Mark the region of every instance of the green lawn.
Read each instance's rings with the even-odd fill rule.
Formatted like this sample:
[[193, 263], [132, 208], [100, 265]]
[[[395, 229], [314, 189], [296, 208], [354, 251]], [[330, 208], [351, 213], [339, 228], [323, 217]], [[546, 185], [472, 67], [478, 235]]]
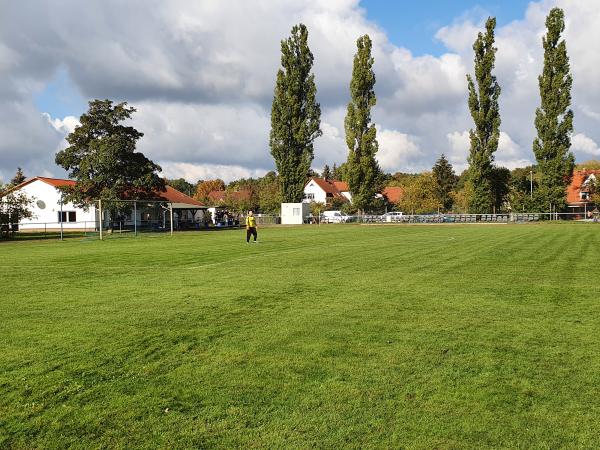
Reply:
[[0, 243], [0, 448], [401, 448], [595, 448], [600, 438], [600, 225], [575, 223], [571, 224], [506, 225], [376, 226], [340, 225], [260, 229], [260, 245], [246, 245], [242, 231], [202, 232], [122, 238]]

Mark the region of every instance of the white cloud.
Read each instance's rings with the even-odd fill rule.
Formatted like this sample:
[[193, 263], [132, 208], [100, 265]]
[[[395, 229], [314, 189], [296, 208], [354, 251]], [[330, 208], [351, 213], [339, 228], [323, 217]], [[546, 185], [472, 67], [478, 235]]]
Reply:
[[[449, 50], [441, 56], [414, 56], [409, 50], [391, 44], [382, 30], [367, 19], [357, 0], [278, 2], [274, 1], [142, 0], [64, 1], [58, 6], [39, 0], [3, 4], [3, 25], [0, 29], [0, 74], [4, 81], [0, 86], [0, 177], [12, 176], [18, 164], [24, 166], [29, 175], [44, 171], [63, 174], [53, 163], [54, 153], [76, 121], [73, 117], [45, 119], [33, 104], [33, 98], [63, 67], [84, 98], [109, 98], [128, 101], [138, 109], [133, 122], [145, 135], [138, 148], [170, 171], [168, 176], [177, 176], [177, 169], [192, 176], [231, 168], [233, 174], [241, 168], [251, 174], [274, 168], [268, 146], [270, 104], [279, 60], [279, 41], [287, 36], [292, 25], [301, 21], [309, 26], [309, 43], [315, 57], [314, 69], [322, 111], [323, 136], [315, 142], [315, 167], [345, 161], [344, 118], [356, 38], [366, 32], [373, 38], [378, 102], [372, 113], [379, 130], [381, 166], [389, 170], [418, 170], [429, 167], [444, 152], [458, 171], [465, 167], [468, 150], [468, 131], [473, 125], [466, 105], [466, 72], [472, 72], [472, 44], [486, 14], [480, 10], [471, 11], [435, 33]], [[553, 5], [564, 7], [567, 20], [566, 37], [574, 77], [573, 100], [577, 133], [572, 142], [577, 156], [596, 155], [597, 148], [581, 137], [600, 143], [598, 122], [600, 98], [600, 56], [591, 42], [600, 41], [600, 10], [595, 3], [571, 0], [547, 0], [529, 3], [523, 18], [498, 28], [496, 74], [501, 87], [502, 136], [496, 161], [511, 167], [533, 160], [531, 146], [535, 133], [533, 125], [535, 109], [539, 105], [537, 77], [542, 67], [541, 39], [546, 15]]]
[[416, 172], [425, 169], [422, 164], [422, 152], [415, 140], [415, 138], [404, 133], [393, 130], [385, 130], [378, 126], [377, 134], [379, 145], [379, 150], [376, 156], [381, 168], [386, 171], [392, 172], [401, 171]]
[[55, 130], [62, 134], [67, 135], [75, 130], [75, 129], [80, 123], [76, 117], [72, 116], [67, 116], [62, 119], [56, 118], [53, 119], [48, 113], [41, 114], [45, 117]]
[[576, 155], [582, 154], [585, 159], [586, 155], [595, 157], [600, 156], [600, 149], [597, 143], [592, 139], [582, 133], [577, 133], [572, 138], [572, 149]]
[[178, 178], [182, 177], [192, 182], [203, 180], [219, 178], [227, 182], [229, 182], [239, 178], [260, 177], [264, 175], [267, 171], [259, 169], [255, 170], [250, 170], [244, 167], [237, 165], [192, 164], [188, 163], [159, 162], [162, 167], [164, 176], [168, 178]]

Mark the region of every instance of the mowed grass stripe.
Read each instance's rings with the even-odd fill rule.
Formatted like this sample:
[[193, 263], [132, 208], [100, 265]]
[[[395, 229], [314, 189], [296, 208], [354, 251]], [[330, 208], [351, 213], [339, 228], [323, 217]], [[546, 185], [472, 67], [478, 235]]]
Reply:
[[245, 245], [243, 232], [183, 233], [168, 237], [49, 243], [10, 243], [0, 248], [6, 291], [0, 302], [1, 325], [0, 370], [0, 445], [17, 448], [45, 447], [173, 447], [378, 448], [593, 447], [598, 433], [600, 355], [595, 344], [600, 326], [597, 295], [581, 274], [597, 280], [598, 228], [590, 224], [547, 224], [484, 226], [333, 226], [260, 229], [261, 244]]

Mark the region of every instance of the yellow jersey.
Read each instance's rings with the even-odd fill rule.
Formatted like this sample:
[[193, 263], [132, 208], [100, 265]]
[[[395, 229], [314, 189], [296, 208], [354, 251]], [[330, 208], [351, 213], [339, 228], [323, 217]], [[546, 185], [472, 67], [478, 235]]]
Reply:
[[247, 216], [246, 221], [246, 226], [250, 228], [256, 228], [256, 221], [254, 216]]

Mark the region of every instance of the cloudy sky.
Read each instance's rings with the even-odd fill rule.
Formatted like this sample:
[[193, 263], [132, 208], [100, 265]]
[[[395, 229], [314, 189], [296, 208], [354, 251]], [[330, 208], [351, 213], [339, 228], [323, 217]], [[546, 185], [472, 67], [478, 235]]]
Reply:
[[465, 167], [471, 121], [466, 104], [466, 74], [472, 71], [472, 44], [487, 15], [498, 16], [496, 74], [501, 85], [502, 136], [496, 160], [509, 168], [532, 162], [533, 117], [538, 100], [537, 79], [542, 63], [541, 39], [548, 10], [557, 5], [565, 9], [567, 26], [565, 33], [574, 77], [573, 106], [575, 117], [573, 149], [578, 161], [600, 157], [600, 55], [594, 42], [600, 42], [600, 0], [545, 0], [532, 2], [511, 0], [392, 2], [381, 0], [92, 0], [20, 1], [0, 0], [0, 179], [7, 181], [21, 165], [28, 175], [65, 176], [64, 172], [54, 164], [54, 154], [65, 144], [64, 137], [76, 124], [91, 98], [105, 98], [128, 102], [138, 110], [132, 123], [145, 134], [138, 148], [162, 166], [165, 177], [185, 177], [190, 181], [215, 177], [226, 179], [260, 175], [274, 167], [268, 147], [272, 93], [280, 56], [280, 40], [288, 35], [292, 25], [303, 21], [308, 27], [322, 117], [323, 136], [316, 141], [314, 168], [346, 160], [343, 125], [356, 38], [367, 33], [373, 38], [378, 102], [372, 114], [379, 130], [379, 162], [386, 171], [418, 171], [428, 168], [444, 152], [459, 171]]

